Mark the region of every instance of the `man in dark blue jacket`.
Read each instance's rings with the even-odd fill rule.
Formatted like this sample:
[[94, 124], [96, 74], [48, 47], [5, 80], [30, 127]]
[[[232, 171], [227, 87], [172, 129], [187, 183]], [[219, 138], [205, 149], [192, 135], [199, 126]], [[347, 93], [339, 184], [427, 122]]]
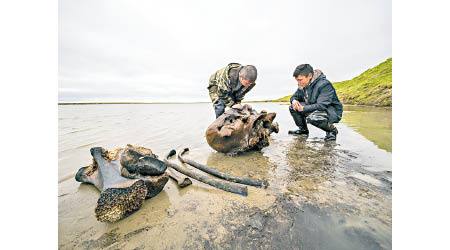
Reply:
[[325, 131], [326, 132], [325, 141], [335, 141], [338, 131], [332, 123], [337, 123], [341, 120], [343, 110], [342, 105], [331, 82], [327, 80], [325, 75], [318, 69], [314, 70], [309, 64], [302, 64], [297, 66], [293, 74], [294, 77], [298, 83], [299, 88], [290, 99], [290, 104], [289, 109], [295, 123], [299, 129], [293, 131], [289, 131], [289, 134], [308, 135], [309, 131], [307, 127], [307, 122]]

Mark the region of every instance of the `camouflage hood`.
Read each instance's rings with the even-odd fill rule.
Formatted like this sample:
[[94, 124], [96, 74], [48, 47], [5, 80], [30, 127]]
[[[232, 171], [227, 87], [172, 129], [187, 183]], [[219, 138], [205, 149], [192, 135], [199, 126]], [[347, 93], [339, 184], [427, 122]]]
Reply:
[[237, 63], [229, 63], [225, 68], [220, 69], [210, 76], [209, 83], [208, 90], [209, 88], [209, 94], [213, 103], [214, 103], [221, 98], [225, 106], [229, 107], [233, 106], [236, 102], [240, 102], [243, 97], [251, 88], [246, 88], [243, 93], [236, 93], [236, 96], [233, 96], [233, 91], [232, 87], [230, 83], [230, 78], [229, 73], [230, 69], [237, 68], [243, 65]]
[[212, 75], [211, 76], [209, 82], [210, 80], [210, 85], [217, 85], [224, 88], [228, 90], [230, 89], [230, 80], [229, 73], [230, 69], [235, 68], [242, 66], [241, 64], [237, 63], [229, 63], [227, 66], [217, 71]]

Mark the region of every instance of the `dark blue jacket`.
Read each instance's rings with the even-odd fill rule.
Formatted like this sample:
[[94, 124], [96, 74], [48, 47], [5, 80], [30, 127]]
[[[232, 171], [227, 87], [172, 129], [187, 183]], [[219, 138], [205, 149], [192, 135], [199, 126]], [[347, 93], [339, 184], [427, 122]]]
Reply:
[[[328, 115], [329, 123], [337, 123], [342, 119], [343, 108], [341, 103], [331, 82], [327, 80], [325, 75], [322, 73], [312, 82], [305, 87], [305, 89], [299, 88], [290, 99], [291, 105], [293, 100], [298, 100], [304, 108], [303, 113], [309, 113], [317, 110], [320, 111], [326, 111]], [[306, 92], [308, 97], [306, 100]]]

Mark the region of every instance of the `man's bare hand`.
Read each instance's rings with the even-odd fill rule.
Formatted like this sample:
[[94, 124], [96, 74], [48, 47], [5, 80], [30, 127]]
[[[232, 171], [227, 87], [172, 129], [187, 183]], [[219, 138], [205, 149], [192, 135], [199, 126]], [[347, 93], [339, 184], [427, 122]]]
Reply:
[[303, 107], [300, 103], [299, 101], [295, 100], [293, 100], [292, 104], [292, 108], [295, 110], [300, 112], [303, 111]]
[[300, 105], [300, 104], [297, 100], [293, 100], [292, 103], [292, 108], [297, 111], [298, 111], [298, 109]]
[[297, 110], [297, 108], [299, 104], [300, 103], [296, 100], [293, 100], [292, 103], [292, 108], [295, 110]]

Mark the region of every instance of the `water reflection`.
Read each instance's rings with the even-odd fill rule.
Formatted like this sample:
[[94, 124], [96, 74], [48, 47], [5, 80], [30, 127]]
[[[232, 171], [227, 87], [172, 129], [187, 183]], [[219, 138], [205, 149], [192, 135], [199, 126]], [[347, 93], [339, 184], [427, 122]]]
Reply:
[[343, 117], [341, 123], [345, 123], [354, 129], [359, 133], [382, 149], [392, 153], [392, 108], [367, 107], [365, 106], [344, 106], [344, 112]]
[[206, 165], [217, 170], [237, 176], [249, 178], [264, 179], [270, 179], [269, 173], [277, 166], [270, 161], [268, 157], [263, 155], [261, 152], [253, 151], [241, 154], [236, 157], [231, 157], [226, 155], [222, 153], [215, 152], [211, 152], [208, 157]]
[[319, 190], [319, 186], [323, 183], [330, 180], [335, 169], [334, 166], [337, 160], [335, 152], [336, 143], [331, 143], [320, 141], [307, 141], [305, 137], [297, 137], [287, 146], [286, 155], [286, 161], [289, 167], [289, 173], [287, 181], [289, 184], [287, 189], [295, 193], [312, 192], [316, 192]]
[[[195, 249], [202, 248], [191, 242], [214, 242], [221, 244], [222, 239], [213, 237], [228, 235], [233, 231], [239, 232], [238, 239], [245, 237], [249, 227], [238, 228], [250, 219], [250, 223], [264, 228], [268, 222], [279, 228], [289, 224], [290, 237], [306, 242], [314, 236], [318, 243], [325, 238], [334, 243], [343, 238], [343, 230], [357, 228], [361, 231], [351, 231], [352, 239], [361, 239], [365, 241], [375, 238], [387, 243], [381, 245], [390, 248], [392, 215], [392, 195], [391, 129], [392, 113], [391, 109], [346, 106], [344, 116], [339, 128], [337, 143], [323, 141], [324, 132], [310, 126], [310, 138], [288, 135], [287, 130], [293, 128], [294, 124], [286, 106], [272, 103], [258, 103], [253, 105], [258, 110], [265, 109], [278, 114], [276, 120], [280, 125], [280, 133], [271, 135], [271, 144], [260, 152], [248, 152], [236, 157], [230, 157], [213, 151], [206, 142], [204, 131], [213, 119], [210, 104], [168, 105], [66, 105], [59, 107], [58, 190], [59, 248], [94, 248], [95, 244], [105, 238], [101, 235], [121, 235], [121, 240], [115, 243], [114, 248], [140, 248], [142, 243], [154, 238], [152, 248], [158, 249], [187, 247]], [[270, 180], [269, 189], [249, 188], [249, 196], [245, 197], [225, 192], [194, 180], [193, 185], [180, 189], [171, 179], [160, 194], [146, 201], [140, 210], [116, 224], [109, 226], [95, 220], [94, 210], [100, 193], [95, 187], [78, 183], [73, 178], [77, 170], [91, 162], [89, 151], [90, 144], [112, 149], [129, 143], [149, 147], [162, 158], [170, 149], [175, 148], [178, 152], [185, 147], [191, 148], [186, 157], [215, 169], [238, 176]], [[293, 220], [283, 221], [291, 215], [292, 204], [284, 207], [291, 198], [302, 206], [306, 204], [323, 209], [332, 209], [336, 212], [330, 216], [322, 216], [327, 210], [318, 210], [320, 214], [301, 210]], [[245, 212], [255, 208], [262, 209], [271, 218], [276, 218], [281, 220], [256, 219]], [[187, 168], [173, 156], [170, 161]], [[368, 242], [365, 249], [372, 248]], [[188, 125], [178, 121], [189, 121]], [[234, 224], [229, 223], [235, 217]]]

